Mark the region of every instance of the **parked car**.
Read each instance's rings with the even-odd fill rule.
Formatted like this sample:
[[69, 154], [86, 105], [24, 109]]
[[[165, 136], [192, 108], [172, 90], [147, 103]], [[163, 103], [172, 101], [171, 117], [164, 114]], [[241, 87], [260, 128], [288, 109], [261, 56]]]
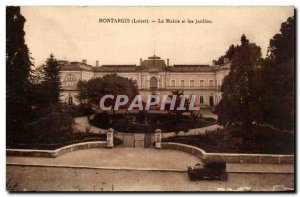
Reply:
[[221, 160], [204, 160], [203, 163], [199, 163], [194, 166], [189, 166], [188, 169], [188, 175], [190, 180], [193, 181], [205, 179], [218, 179], [222, 181], [226, 181], [228, 177], [228, 175], [226, 171], [226, 162]]

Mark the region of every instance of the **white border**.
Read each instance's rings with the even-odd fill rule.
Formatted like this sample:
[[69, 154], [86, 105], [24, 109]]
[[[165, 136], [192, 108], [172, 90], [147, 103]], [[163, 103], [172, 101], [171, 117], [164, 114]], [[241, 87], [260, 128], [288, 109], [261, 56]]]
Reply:
[[[83, 6], [150, 6], [233, 6], [292, 6], [299, 8], [299, 0], [270, 0], [266, 1], [256, 0], [230, 0], [232, 1], [224, 0], [194, 1], [195, 0], [170, 0], [164, 2], [160, 0], [139, 0], [121, 0], [101, 1], [92, 0], [88, 1], [78, 0], [63, 0], [46, 0], [42, 1], [36, 0], [28, 0], [24, 1], [18, 0], [2, 0], [0, 3], [0, 10], [1, 14], [0, 21], [0, 31], [1, 39], [2, 43], [0, 45], [1, 63], [0, 70], [1, 68], [0, 87], [1, 91], [0, 102], [1, 117], [0, 121], [1, 129], [1, 150], [0, 156], [2, 165], [0, 169], [0, 176], [1, 174], [0, 183], [1, 183], [0, 194], [2, 196], [6, 196], [10, 195], [5, 191], [6, 183], [5, 185], [6, 177], [5, 154], [5, 131], [6, 133], [5, 124], [5, 94], [5, 27], [5, 7], [6, 5], [41, 6], [72, 6], [80, 5]], [[44, 194], [34, 194], [34, 196], [41, 196]], [[160, 196], [164, 194], [153, 194], [151, 195]], [[65, 194], [54, 194], [58, 196], [62, 196]], [[101, 196], [108, 196], [108, 194], [101, 194]], [[299, 92], [299, 86], [297, 86], [297, 93]], [[79, 194], [82, 196], [89, 195], [87, 194]], [[299, 67], [297, 70], [297, 76], [299, 73]], [[297, 116], [297, 122], [299, 122], [299, 116]], [[299, 101], [298, 93], [297, 95], [297, 101]], [[298, 136], [297, 142], [299, 142], [299, 133]], [[299, 31], [297, 31], [297, 38], [299, 34]], [[297, 56], [298, 58], [299, 51], [297, 51]], [[298, 170], [300, 166], [297, 164]], [[298, 26], [298, 19], [297, 21], [297, 28]], [[295, 182], [299, 184], [299, 181]], [[206, 194], [200, 194], [203, 195], [208, 195]], [[297, 188], [299, 189], [297, 184]]]

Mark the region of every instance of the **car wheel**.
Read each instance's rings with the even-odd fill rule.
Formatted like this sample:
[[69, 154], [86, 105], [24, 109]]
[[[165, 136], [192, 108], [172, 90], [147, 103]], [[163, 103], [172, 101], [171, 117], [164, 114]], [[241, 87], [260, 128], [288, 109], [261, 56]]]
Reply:
[[228, 175], [225, 173], [221, 173], [219, 179], [222, 181], [226, 181], [228, 179]]
[[192, 172], [189, 174], [189, 177], [190, 181], [196, 181], [196, 174]]

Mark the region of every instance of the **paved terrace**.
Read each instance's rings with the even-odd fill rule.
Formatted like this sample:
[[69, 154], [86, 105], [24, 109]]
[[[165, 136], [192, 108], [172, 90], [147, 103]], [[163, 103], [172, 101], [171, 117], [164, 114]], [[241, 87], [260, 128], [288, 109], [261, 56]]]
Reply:
[[[120, 169], [152, 170], [162, 170], [185, 171], [188, 166], [201, 162], [198, 158], [191, 154], [176, 150], [159, 149], [129, 148], [114, 148], [112, 149], [98, 148], [92, 149], [80, 150], [65, 154], [55, 158], [29, 157], [25, 157], [7, 156], [7, 164], [36, 165], [63, 166], [82, 167], [89, 168]], [[249, 164], [227, 163], [227, 172], [249, 172], [292, 173], [294, 172], [294, 168], [293, 164]]]

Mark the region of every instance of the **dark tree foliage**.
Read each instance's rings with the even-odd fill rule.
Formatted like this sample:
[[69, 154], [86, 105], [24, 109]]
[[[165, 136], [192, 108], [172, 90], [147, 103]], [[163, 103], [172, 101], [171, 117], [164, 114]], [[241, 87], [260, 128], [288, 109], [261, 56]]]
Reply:
[[273, 36], [273, 37], [270, 41], [270, 45], [268, 49], [269, 54], [268, 55], [269, 58], [273, 60], [277, 63], [280, 63], [285, 62], [295, 57], [295, 20], [294, 16], [288, 18], [287, 21], [281, 24], [280, 33], [277, 34]]
[[46, 105], [59, 103], [60, 99], [61, 87], [60, 71], [61, 67], [58, 63], [56, 59], [54, 57], [52, 53], [48, 59], [47, 59], [46, 63], [43, 67], [44, 73], [44, 92], [47, 96]]
[[44, 108], [39, 111], [38, 116], [40, 117], [38, 121], [38, 127], [39, 129], [37, 133], [40, 137], [40, 138], [44, 138], [48, 137], [54, 139], [61, 135], [67, 134], [72, 132], [72, 128], [71, 128], [73, 121], [74, 121], [72, 116], [70, 116], [70, 110], [66, 105], [60, 104], [50, 104], [48, 107]]
[[54, 57], [52, 53], [49, 58], [47, 60], [45, 64], [39, 67], [34, 70], [34, 75], [32, 84], [33, 88], [33, 103], [40, 108], [43, 108], [52, 105], [58, 104], [60, 101], [61, 86], [60, 71], [61, 67], [58, 63], [56, 59]]
[[229, 58], [229, 60], [233, 60], [232, 59], [235, 53], [236, 49], [237, 48], [233, 45], [232, 44], [226, 52], [225, 55], [222, 56], [218, 58], [218, 60], [216, 62], [217, 65], [221, 65], [224, 64], [224, 58]]
[[295, 122], [295, 110], [294, 112], [295, 104], [295, 35], [295, 21], [294, 17], [289, 17], [286, 22], [282, 23], [280, 33], [277, 34], [270, 40], [269, 53], [262, 65], [262, 83], [264, 91], [263, 102], [264, 107], [263, 110], [263, 121], [276, 127], [282, 129], [293, 130]]
[[257, 105], [260, 97], [260, 93], [257, 82], [257, 77], [259, 61], [261, 60], [261, 50], [258, 46], [253, 43], [249, 43], [249, 42], [244, 34], [241, 38], [241, 45], [235, 46], [235, 53], [233, 57], [231, 62], [231, 66], [229, 74], [224, 78], [224, 81], [221, 87], [222, 94], [222, 98], [217, 108], [217, 111], [220, 123], [226, 126], [229, 126], [234, 124], [239, 123], [245, 127], [245, 131], [251, 131], [252, 123], [260, 120], [260, 111]]
[[99, 104], [99, 99], [103, 96], [107, 94], [110, 94], [115, 96], [120, 95], [126, 95], [130, 98], [128, 99], [132, 99], [138, 94], [138, 90], [137, 85], [133, 80], [122, 77], [115, 74], [111, 75], [106, 75], [101, 78], [93, 78], [87, 81], [79, 81], [77, 85], [77, 88], [79, 92], [77, 98], [78, 99], [80, 103], [88, 103]]
[[24, 28], [24, 24], [26, 20], [20, 13], [20, 7], [12, 7], [10, 6], [6, 8], [6, 81], [7, 85], [6, 87], [6, 91], [7, 127], [8, 140], [10, 140], [10, 136], [15, 136], [16, 132], [22, 132], [22, 128], [25, 123], [29, 117], [29, 113], [31, 108], [30, 99], [30, 82], [31, 68], [32, 64], [29, 50], [25, 42], [24, 36], [25, 36]]

